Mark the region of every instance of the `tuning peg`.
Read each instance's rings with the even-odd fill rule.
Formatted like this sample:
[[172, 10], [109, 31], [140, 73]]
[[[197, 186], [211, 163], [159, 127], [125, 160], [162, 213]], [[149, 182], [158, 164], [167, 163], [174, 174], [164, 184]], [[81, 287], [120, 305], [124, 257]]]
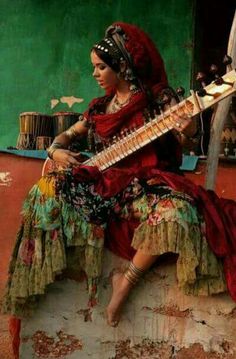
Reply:
[[[215, 79], [214, 83], [219, 86], [223, 84], [227, 84], [228, 85], [233, 86], [233, 83], [231, 82], [224, 81], [224, 80], [221, 76], [217, 74], [218, 71], [218, 67], [215, 65], [211, 65], [210, 70], [210, 72], [214, 75]], [[231, 62], [232, 60], [229, 56], [227, 60], [231, 59]]]
[[185, 89], [184, 88], [180, 86], [180, 87], [177, 88], [176, 91], [177, 94], [180, 99], [183, 99], [183, 97], [185, 93]]
[[106, 150], [108, 146], [107, 142], [103, 141], [102, 144], [103, 151], [104, 150]]
[[232, 64], [231, 66], [232, 62], [232, 58], [228, 55], [225, 55], [223, 59], [223, 63], [225, 66], [229, 66], [229, 69], [232, 70]]
[[145, 108], [143, 112], [143, 116], [144, 116], [145, 123], [147, 123], [151, 120], [149, 112], [147, 108]]
[[124, 130], [121, 130], [120, 134], [121, 138], [124, 138], [125, 135]]
[[[156, 103], [159, 109], [160, 110], [162, 111], [165, 105], [170, 104], [171, 100], [171, 96], [170, 96], [166, 94], [162, 95], [164, 96], [158, 98], [157, 100], [156, 98]], [[149, 117], [150, 115], [150, 110], [149, 112]]]
[[105, 148], [109, 148], [112, 144], [113, 143], [111, 138], [109, 138], [104, 141], [104, 146]]
[[215, 94], [206, 93], [208, 92], [203, 88], [201, 88], [201, 89], [197, 91], [197, 93], [199, 97], [203, 97], [207, 95], [208, 96], [209, 96], [215, 97]]
[[160, 107], [164, 107], [166, 105], [170, 104], [171, 102], [172, 97], [168, 94], [165, 93], [163, 97], [162, 98], [158, 100], [158, 104]]
[[125, 136], [127, 136], [131, 133], [130, 129], [126, 128], [123, 129], [125, 130], [123, 130], [125, 134]]
[[224, 81], [221, 76], [217, 73], [218, 71], [218, 67], [214, 64], [213, 63], [210, 67], [210, 73], [212, 73], [215, 79], [214, 83], [217, 85], [222, 85]]
[[221, 77], [218, 73], [218, 67], [214, 64], [213, 63], [210, 67], [210, 73], [214, 76], [215, 80], [214, 82], [218, 85], [221, 85], [223, 83], [223, 79]]
[[218, 69], [218, 67], [214, 64], [213, 63], [210, 67], [210, 73], [211, 73], [215, 76], [219, 76], [217, 75]]
[[206, 75], [202, 72], [198, 72], [196, 78], [196, 79], [199, 83], [201, 86], [201, 87], [205, 87], [206, 85]]

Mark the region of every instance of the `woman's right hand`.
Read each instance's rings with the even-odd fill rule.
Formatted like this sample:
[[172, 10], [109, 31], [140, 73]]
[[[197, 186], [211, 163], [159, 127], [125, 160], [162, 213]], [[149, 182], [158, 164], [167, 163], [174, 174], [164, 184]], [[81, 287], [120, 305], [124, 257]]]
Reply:
[[80, 158], [80, 153], [76, 153], [66, 149], [56, 149], [53, 153], [53, 160], [60, 163], [61, 164], [66, 167], [76, 166], [80, 165], [80, 162], [78, 160], [79, 156]]

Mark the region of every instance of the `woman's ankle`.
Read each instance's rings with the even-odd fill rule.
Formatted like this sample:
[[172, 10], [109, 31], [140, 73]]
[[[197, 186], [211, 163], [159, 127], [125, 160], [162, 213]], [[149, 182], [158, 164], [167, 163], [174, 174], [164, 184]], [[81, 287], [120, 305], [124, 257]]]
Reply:
[[111, 298], [106, 310], [107, 314], [107, 320], [108, 324], [114, 327], [118, 325], [123, 307], [133, 287], [133, 285], [125, 278], [124, 273], [117, 273], [113, 275], [112, 282], [112, 289], [113, 289]]

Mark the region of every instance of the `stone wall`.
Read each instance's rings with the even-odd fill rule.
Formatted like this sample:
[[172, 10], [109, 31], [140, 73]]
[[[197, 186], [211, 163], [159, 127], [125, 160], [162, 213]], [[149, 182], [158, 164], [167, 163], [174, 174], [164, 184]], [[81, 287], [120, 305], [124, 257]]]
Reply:
[[236, 303], [226, 294], [209, 297], [194, 297], [184, 295], [178, 288], [175, 275], [175, 263], [168, 261], [162, 261], [146, 274], [131, 294], [125, 306], [122, 318], [117, 328], [112, 328], [107, 325], [104, 312], [111, 293], [110, 277], [113, 269], [126, 267], [127, 263], [106, 251], [104, 261], [104, 271], [100, 291], [100, 303], [93, 309], [87, 308], [87, 300], [86, 283], [68, 279], [64, 279], [51, 285], [47, 295], [41, 300], [40, 305], [32, 319], [22, 321], [20, 359], [38, 358], [91, 359], [147, 358], [178, 359], [236, 359]]

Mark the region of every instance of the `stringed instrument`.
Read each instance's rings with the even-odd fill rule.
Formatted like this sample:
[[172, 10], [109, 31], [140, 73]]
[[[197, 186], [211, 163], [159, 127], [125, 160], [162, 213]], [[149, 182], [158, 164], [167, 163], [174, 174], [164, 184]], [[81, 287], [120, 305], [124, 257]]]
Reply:
[[117, 136], [116, 140], [113, 143], [84, 162], [83, 165], [93, 166], [97, 166], [100, 171], [104, 171], [128, 156], [134, 153], [143, 147], [152, 142], [170, 130], [175, 129], [180, 132], [186, 118], [192, 118], [235, 92], [236, 92], [236, 71], [232, 70], [203, 88], [199, 91], [191, 91], [191, 94], [188, 98], [181, 101], [155, 117], [140, 127], [139, 128], [127, 131], [123, 135]]

